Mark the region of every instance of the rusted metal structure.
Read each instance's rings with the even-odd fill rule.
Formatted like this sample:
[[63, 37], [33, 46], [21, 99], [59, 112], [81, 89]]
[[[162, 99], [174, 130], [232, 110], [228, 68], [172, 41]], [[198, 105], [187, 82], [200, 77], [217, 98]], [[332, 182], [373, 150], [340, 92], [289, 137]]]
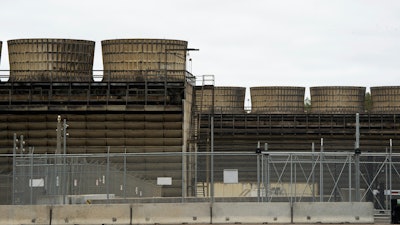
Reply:
[[321, 86], [319, 87], [310, 87], [311, 103], [311, 113], [316, 114], [347, 114], [364, 113], [365, 87], [343, 86]]
[[244, 109], [245, 95], [246, 88], [244, 87], [215, 86], [200, 86], [196, 88], [196, 103], [195, 107], [197, 112], [206, 113], [210, 113], [214, 110], [214, 113], [229, 114], [239, 114], [244, 113]]
[[92, 76], [95, 42], [86, 40], [64, 39], [17, 39], [8, 41], [8, 49], [10, 68], [10, 81], [21, 81], [28, 82], [32, 81], [51, 82], [61, 82], [66, 81], [77, 82], [82, 81], [87, 82], [92, 80]]
[[102, 41], [102, 46], [104, 73], [103, 81], [132, 81], [155, 80], [184, 81], [186, 74], [186, 60], [187, 42], [179, 40], [157, 39], [116, 39], [112, 40], [106, 40]]
[[379, 87], [372, 87], [370, 88], [371, 94], [371, 98], [372, 104], [371, 113], [378, 114], [376, 113], [387, 114], [396, 114], [400, 113], [400, 86], [381, 86]]
[[251, 87], [250, 90], [252, 107], [251, 108], [251, 113], [280, 114], [293, 114], [304, 113], [304, 103], [305, 87], [276, 86], [264, 86], [262, 87]]

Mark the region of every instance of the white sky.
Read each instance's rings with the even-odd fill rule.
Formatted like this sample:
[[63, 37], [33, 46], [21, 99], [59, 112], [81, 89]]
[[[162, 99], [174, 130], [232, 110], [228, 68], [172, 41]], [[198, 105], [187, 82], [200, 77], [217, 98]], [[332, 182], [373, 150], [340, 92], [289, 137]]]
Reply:
[[161, 38], [185, 40], [189, 42], [189, 47], [200, 48], [200, 52], [191, 52], [193, 74], [200, 76], [206, 74], [215, 74], [215, 84], [219, 86], [302, 86], [306, 87], [330, 85], [351, 86], [366, 86], [400, 85], [400, 1], [396, 0], [231, 0], [50, 0], [1, 0], [0, 5], [0, 39], [3, 43], [2, 59], [0, 69], [5, 70], [9, 68], [8, 63], [6, 41], [11, 39], [28, 38], [61, 38], [84, 39], [96, 41], [95, 64], [93, 69], [102, 69], [101, 52], [101, 40], [120, 38]]

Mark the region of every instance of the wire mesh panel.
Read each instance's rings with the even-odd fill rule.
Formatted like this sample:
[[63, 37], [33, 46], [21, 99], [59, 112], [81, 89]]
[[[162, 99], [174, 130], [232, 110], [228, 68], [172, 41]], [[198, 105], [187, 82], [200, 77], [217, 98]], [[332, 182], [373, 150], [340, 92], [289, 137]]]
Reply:
[[[400, 193], [400, 153], [365, 153], [358, 155], [353, 152], [280, 152], [261, 151], [257, 152], [218, 152], [170, 153], [166, 152], [142, 153], [66, 154], [33, 154], [31, 150], [27, 153], [19, 153], [11, 156], [14, 162], [12, 174], [2, 173], [0, 177], [3, 182], [0, 187], [8, 194], [1, 193], [5, 196], [1, 204], [85, 204], [108, 203], [145, 202], [223, 201], [256, 202], [345, 202], [365, 201], [373, 202], [376, 209], [385, 210], [390, 209], [390, 200]], [[4, 199], [12, 200], [8, 203]], [[110, 147], [107, 152], [112, 152]]]

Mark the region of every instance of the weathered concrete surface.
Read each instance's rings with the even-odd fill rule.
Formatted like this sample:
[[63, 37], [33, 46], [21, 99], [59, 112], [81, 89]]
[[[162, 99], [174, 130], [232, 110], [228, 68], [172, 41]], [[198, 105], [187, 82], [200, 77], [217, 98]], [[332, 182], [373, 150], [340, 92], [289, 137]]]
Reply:
[[296, 223], [362, 223], [362, 224], [374, 222], [374, 209], [372, 203], [368, 202], [321, 202], [307, 203], [294, 203], [293, 208], [293, 222]]
[[16, 206], [4, 205], [0, 205], [0, 224], [14, 225], [27, 224], [49, 224], [50, 218], [50, 206], [41, 205], [27, 206]]
[[136, 204], [132, 205], [133, 219], [133, 224], [173, 224], [196, 223], [210, 223], [210, 207], [208, 203], [161, 203], [159, 204]]
[[52, 213], [52, 224], [56, 225], [69, 224], [130, 224], [130, 205], [126, 204], [117, 204], [113, 205], [61, 205], [53, 206]]
[[372, 203], [294, 203], [293, 208], [293, 215], [289, 203], [270, 203], [232, 202], [230, 203], [214, 203], [211, 208], [210, 203], [153, 203], [131, 204], [108, 204], [80, 205], [44, 205], [30, 206], [4, 205], [0, 206], [0, 224], [15, 225], [25, 224], [46, 225], [50, 224], [55, 225], [68, 225], [72, 224], [89, 225], [114, 224], [209, 224], [211, 222], [214, 224], [260, 224], [264, 223], [273, 224], [290, 224], [292, 219], [295, 224], [326, 223], [334, 224], [351, 223], [360, 223], [365, 224], [374, 222]]
[[214, 203], [213, 206], [212, 222], [215, 223], [291, 223], [291, 211], [289, 203]]

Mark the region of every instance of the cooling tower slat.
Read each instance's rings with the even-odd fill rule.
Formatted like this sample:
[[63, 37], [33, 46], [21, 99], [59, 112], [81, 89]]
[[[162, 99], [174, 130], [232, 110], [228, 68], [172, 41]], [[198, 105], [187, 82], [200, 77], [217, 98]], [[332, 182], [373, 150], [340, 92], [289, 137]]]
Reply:
[[166, 130], [173, 130], [182, 129], [182, 122], [180, 121], [178, 122], [164, 122], [163, 124], [163, 128]]
[[124, 138], [125, 136], [125, 130], [109, 129], [107, 130], [105, 130], [104, 133], [105, 133], [107, 138]]
[[95, 129], [99, 129], [103, 130], [106, 129], [106, 124], [103, 122], [87, 122], [86, 125], [87, 129], [90, 130]]
[[146, 122], [145, 125], [145, 129], [163, 129], [164, 125], [164, 123], [160, 122]]
[[[70, 137], [72, 138], [68, 138], [67, 143], [67, 145], [71, 147], [76, 146], [86, 146], [86, 139], [84, 138], [74, 138]], [[81, 152], [77, 150], [76, 153], [84, 153], [82, 152]], [[76, 148], [71, 148], [74, 149]], [[68, 149], [70, 149], [69, 147]]]
[[304, 103], [305, 87], [275, 86], [268, 86], [263, 87], [251, 87], [250, 90], [252, 107], [251, 110], [252, 113], [262, 113], [285, 114], [291, 114], [304, 113]]
[[[116, 39], [114, 40], [106, 40], [102, 41], [103, 62], [104, 71], [105, 69], [103, 80], [120, 81], [142, 81], [146, 79], [161, 80], [176, 80], [181, 81], [185, 79], [186, 57], [187, 41], [159, 39]], [[167, 77], [163, 77], [166, 73]]]
[[130, 130], [141, 130], [145, 129], [145, 122], [134, 122], [129, 121], [125, 122], [125, 129]]
[[134, 122], [139, 122], [144, 121], [145, 115], [143, 114], [127, 114], [123, 115], [123, 116], [125, 120], [125, 121]]
[[377, 113], [394, 114], [400, 113], [400, 86], [383, 86], [379, 87], [372, 87], [370, 88], [371, 92], [371, 97], [372, 105], [371, 112], [377, 114]]
[[[109, 146], [125, 146], [125, 138], [121, 137], [122, 138], [106, 138], [106, 145]], [[115, 149], [111, 150], [114, 151], [115, 151]]]
[[8, 48], [10, 67], [10, 81], [92, 81], [92, 74], [94, 54], [94, 48], [95, 42], [83, 40], [63, 39], [17, 39], [17, 40], [8, 40]]
[[42, 130], [47, 128], [47, 124], [43, 121], [41, 122], [29, 122], [29, 124], [28, 125], [30, 130]]
[[103, 122], [105, 125], [107, 130], [108, 129], [124, 129], [125, 125], [125, 122], [113, 121], [108, 121], [107, 122]]
[[103, 80], [108, 81], [133, 81], [156, 80], [181, 81], [185, 81], [186, 61], [186, 56], [187, 42], [185, 41], [161, 39], [116, 39], [112, 40], [102, 40], [102, 47], [104, 74]]
[[196, 99], [196, 110], [203, 113], [211, 113], [214, 105], [214, 113], [223, 114], [244, 113], [244, 109], [245, 95], [246, 87], [226, 87], [218, 86], [214, 87], [212, 86], [208, 87], [204, 86], [198, 86], [195, 91]]
[[48, 134], [47, 130], [29, 130], [28, 135], [26, 138], [28, 139], [41, 138], [47, 138]]
[[182, 137], [182, 130], [164, 130], [164, 132], [163, 133], [165, 138], [175, 138]]
[[322, 113], [320, 114], [329, 113], [345, 114], [352, 113], [360, 113], [364, 112], [365, 87], [339, 86], [326, 86], [322, 87], [311, 87], [310, 90], [311, 99], [312, 113]]
[[86, 142], [87, 146], [107, 146], [106, 139], [104, 138], [90, 138], [86, 140]]
[[68, 120], [67, 124], [69, 125], [69, 129], [85, 129], [86, 127], [86, 122], [84, 121], [76, 122], [72, 120]]

